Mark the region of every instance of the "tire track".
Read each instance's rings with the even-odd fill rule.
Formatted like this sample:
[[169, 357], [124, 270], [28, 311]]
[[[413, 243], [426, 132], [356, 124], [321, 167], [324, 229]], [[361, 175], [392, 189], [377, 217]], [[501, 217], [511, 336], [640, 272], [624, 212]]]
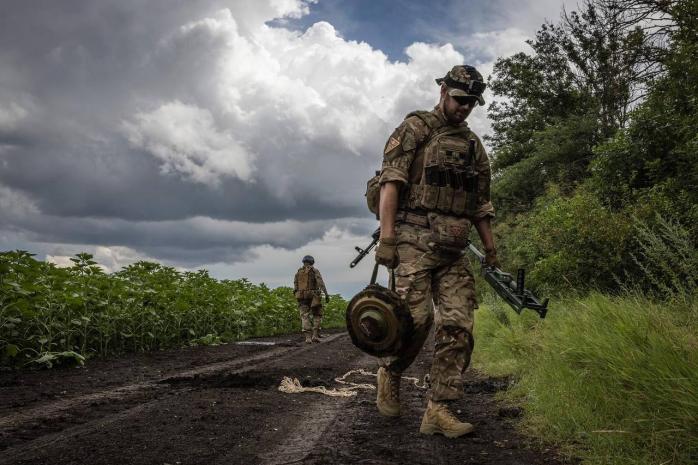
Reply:
[[[282, 442], [271, 450], [258, 456], [261, 465], [281, 465], [301, 462], [311, 453], [327, 430], [334, 422], [339, 414], [345, 412], [345, 408], [351, 397], [341, 398], [334, 397], [313, 403], [303, 421], [297, 424], [291, 432], [284, 438]], [[375, 358], [364, 355], [353, 363], [350, 369], [354, 369], [367, 366], [375, 363]]]
[[[102, 404], [120, 402], [127, 402], [143, 395], [158, 395], [176, 389], [184, 389], [174, 387], [169, 384], [230, 370], [230, 374], [242, 373], [263, 365], [268, 361], [298, 355], [313, 349], [317, 345], [294, 348], [286, 346], [275, 347], [258, 354], [203, 366], [175, 374], [162, 379], [125, 385], [68, 399], [64, 399], [46, 404], [39, 405], [23, 411], [0, 417], [0, 435], [11, 429], [20, 429], [34, 423], [40, 422], [45, 423], [52, 419], [66, 415], [72, 410], [96, 404]], [[347, 335], [340, 333], [325, 337], [321, 344], [330, 342]], [[34, 443], [35, 439], [28, 443]]]

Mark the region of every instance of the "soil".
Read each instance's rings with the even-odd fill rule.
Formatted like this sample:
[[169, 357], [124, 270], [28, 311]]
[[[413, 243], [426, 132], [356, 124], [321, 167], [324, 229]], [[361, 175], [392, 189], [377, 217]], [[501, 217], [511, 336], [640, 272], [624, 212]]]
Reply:
[[[155, 464], [159, 465], [220, 464], [484, 464], [568, 464], [552, 449], [543, 449], [515, 432], [520, 410], [500, 406], [493, 395], [508, 386], [507, 380], [485, 378], [468, 370], [465, 398], [454, 403], [460, 417], [476, 425], [476, 433], [456, 439], [421, 435], [418, 430], [425, 404], [426, 390], [405, 379], [401, 392], [402, 414], [399, 418], [384, 418], [376, 412], [374, 390], [358, 389], [354, 397], [332, 397], [317, 393], [282, 393], [277, 388], [284, 377], [297, 378], [303, 386], [343, 387], [334, 380], [355, 368], [376, 372], [376, 360], [355, 349], [346, 333], [338, 332], [324, 336], [320, 344], [305, 345], [297, 335], [252, 340], [248, 343], [192, 348], [90, 361], [82, 368], [0, 373], [0, 464]], [[422, 379], [429, 369], [432, 354], [429, 343], [405, 376]], [[355, 383], [375, 383], [375, 377], [354, 373], [346, 379]]]

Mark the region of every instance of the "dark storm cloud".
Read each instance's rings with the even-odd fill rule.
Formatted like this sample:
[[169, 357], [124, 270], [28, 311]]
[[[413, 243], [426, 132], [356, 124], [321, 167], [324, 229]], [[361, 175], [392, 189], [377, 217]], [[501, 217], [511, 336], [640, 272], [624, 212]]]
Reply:
[[408, 63], [391, 63], [384, 54], [363, 43], [344, 41], [328, 23], [318, 23], [300, 33], [263, 24], [281, 16], [299, 16], [306, 3], [296, 2], [202, 0], [196, 1], [77, 0], [16, 2], [4, 7], [0, 20], [0, 245], [7, 248], [33, 243], [48, 255], [86, 245], [127, 248], [150, 257], [187, 265], [245, 260], [254, 246], [265, 244], [284, 249], [297, 249], [335, 226], [350, 233], [365, 234], [371, 219], [362, 200], [365, 181], [379, 165], [384, 139], [407, 111], [432, 106], [437, 95], [431, 69], [445, 69], [462, 58], [453, 48], [422, 44], [407, 51]]
[[[184, 181], [177, 175], [161, 175], [158, 161], [130, 145], [123, 136], [120, 124], [141, 108], [152, 108], [154, 103], [188, 95], [203, 106], [216, 97], [208, 92], [212, 85], [210, 69], [215, 66], [221, 39], [202, 32], [187, 40], [176, 37], [180, 26], [235, 2], [103, 2], [74, 1], [67, 3], [45, 1], [17, 3], [0, 20], [0, 43], [7, 44], [0, 55], [0, 70], [0, 82], [6, 101], [12, 101], [13, 95], [29, 95], [35, 108], [18, 131], [0, 131], [0, 145], [10, 146], [15, 150], [3, 156], [0, 183], [31, 195], [43, 213], [57, 216], [104, 217], [148, 220], [187, 218], [194, 215], [249, 221], [275, 221], [287, 218], [305, 219], [336, 218], [359, 213], [361, 205], [347, 201], [361, 192], [359, 184], [342, 183], [346, 200], [328, 202], [314, 187], [334, 169], [356, 169], [354, 157], [336, 144], [325, 165], [308, 166], [307, 189], [302, 184], [293, 186], [293, 196], [273, 196], [268, 185], [276, 183], [274, 179], [252, 183], [227, 178], [217, 188]], [[284, 132], [276, 128], [268, 136], [260, 135], [260, 141], [268, 137], [267, 148]], [[168, 38], [176, 44], [169, 48], [162, 45]], [[277, 168], [260, 166], [260, 170], [274, 172]]]

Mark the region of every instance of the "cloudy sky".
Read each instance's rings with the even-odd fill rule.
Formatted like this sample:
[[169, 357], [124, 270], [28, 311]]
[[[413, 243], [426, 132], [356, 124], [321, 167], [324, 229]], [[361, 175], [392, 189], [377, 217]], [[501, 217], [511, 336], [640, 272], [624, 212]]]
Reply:
[[[0, 0], [0, 250], [24, 249], [61, 265], [80, 250], [90, 252], [110, 272], [142, 258], [186, 269], [207, 268], [218, 278], [245, 278], [275, 286], [289, 284], [303, 254], [314, 255], [331, 291], [349, 296], [365, 284], [372, 259], [349, 271], [355, 245], [364, 246], [377, 224], [364, 205], [365, 182], [379, 166], [384, 142], [408, 111], [432, 108], [439, 93], [434, 80], [456, 64], [471, 63], [488, 76], [495, 58], [528, 49], [525, 43], [546, 19], [558, 19], [563, 0], [445, 0], [428, 3], [412, 0], [29, 0]], [[489, 131], [485, 108], [479, 108], [468, 121], [481, 136]]]

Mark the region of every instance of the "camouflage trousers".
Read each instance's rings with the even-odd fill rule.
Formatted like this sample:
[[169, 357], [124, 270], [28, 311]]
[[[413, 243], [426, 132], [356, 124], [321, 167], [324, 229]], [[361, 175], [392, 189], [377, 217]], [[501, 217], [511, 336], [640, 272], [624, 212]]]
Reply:
[[302, 300], [298, 300], [298, 305], [301, 321], [301, 327], [303, 332], [307, 332], [312, 329], [316, 330], [320, 330], [323, 313], [323, 306], [321, 305], [311, 306], [311, 299], [304, 299]]
[[435, 342], [433, 362], [430, 375], [431, 383], [430, 398], [435, 401], [451, 400], [463, 397], [463, 373], [469, 364], [474, 344], [473, 336], [474, 310], [477, 306], [474, 290], [474, 278], [463, 255], [435, 251], [428, 246], [430, 229], [403, 223], [396, 224], [400, 262], [396, 270], [396, 291], [408, 304], [414, 323], [414, 334], [410, 342], [387, 366], [392, 372], [401, 373], [411, 365], [420, 351], [433, 323], [435, 327]]

